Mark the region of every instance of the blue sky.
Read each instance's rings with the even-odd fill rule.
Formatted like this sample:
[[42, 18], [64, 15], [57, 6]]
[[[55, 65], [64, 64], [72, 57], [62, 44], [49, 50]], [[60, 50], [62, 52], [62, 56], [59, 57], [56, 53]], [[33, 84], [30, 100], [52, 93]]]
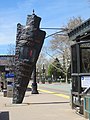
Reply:
[[[35, 10], [35, 14], [41, 17], [42, 17], [41, 26], [42, 27], [61, 27], [65, 25], [66, 25], [70, 18], [75, 17], [81, 16], [84, 20], [88, 19], [90, 16], [90, 4], [88, 1], [90, 0], [0, 0], [0, 54], [7, 54], [7, 51], [9, 44], [15, 44], [16, 38], [16, 27], [19, 22], [24, 25], [26, 24], [26, 18], [28, 14], [32, 14], [33, 9]], [[44, 44], [46, 47], [50, 39], [46, 39]], [[52, 33], [56, 31], [47, 30], [47, 35]]]

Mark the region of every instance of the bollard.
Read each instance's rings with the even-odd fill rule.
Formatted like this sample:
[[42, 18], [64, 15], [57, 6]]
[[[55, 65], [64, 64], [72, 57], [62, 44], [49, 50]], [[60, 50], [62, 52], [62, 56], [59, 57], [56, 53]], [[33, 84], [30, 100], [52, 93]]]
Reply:
[[3, 96], [6, 97], [7, 97], [7, 90], [3, 90]]

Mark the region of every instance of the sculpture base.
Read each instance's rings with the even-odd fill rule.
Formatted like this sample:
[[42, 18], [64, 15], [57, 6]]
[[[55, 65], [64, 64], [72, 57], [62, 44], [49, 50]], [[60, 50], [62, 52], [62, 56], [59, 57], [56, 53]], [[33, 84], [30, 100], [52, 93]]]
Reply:
[[37, 83], [32, 83], [32, 92], [30, 93], [35, 94], [39, 94], [38, 90], [37, 89]]

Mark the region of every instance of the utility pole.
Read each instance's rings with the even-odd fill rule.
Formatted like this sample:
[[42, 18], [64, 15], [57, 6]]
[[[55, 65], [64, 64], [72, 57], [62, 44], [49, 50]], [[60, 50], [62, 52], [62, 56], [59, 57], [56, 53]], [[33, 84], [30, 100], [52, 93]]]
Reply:
[[36, 64], [35, 64], [33, 72], [33, 77], [32, 90], [32, 94], [39, 94], [38, 90], [37, 89], [36, 75]]

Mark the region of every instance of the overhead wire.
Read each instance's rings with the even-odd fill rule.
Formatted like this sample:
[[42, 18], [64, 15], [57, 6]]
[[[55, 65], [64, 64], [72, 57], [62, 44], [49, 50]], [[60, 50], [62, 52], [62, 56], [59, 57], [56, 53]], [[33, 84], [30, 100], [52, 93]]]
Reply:
[[[49, 63], [57, 69], [61, 71], [65, 74], [67, 73], [63, 70], [54, 65], [55, 64]], [[47, 52], [43, 50], [42, 51], [44, 52], [48, 55], [55, 60], [55, 58]]]
[[[57, 34], [69, 30], [67, 28], [65, 29], [65, 28], [41, 28], [41, 29], [51, 29], [52, 31], [53, 29], [55, 30], [57, 29], [61, 31], [55, 32], [45, 37], [45, 40], [47, 38]], [[63, 73], [66, 74], [66, 72], [63, 70], [52, 64], [51, 62], [50, 64], [55, 67], [55, 68], [63, 72]], [[47, 54], [48, 55], [55, 60], [55, 58], [51, 55], [47, 51], [41, 50]], [[66, 35], [66, 34], [62, 34], [62, 35]], [[60, 29], [61, 29], [61, 30]], [[60, 35], [60, 34], [59, 34]]]

